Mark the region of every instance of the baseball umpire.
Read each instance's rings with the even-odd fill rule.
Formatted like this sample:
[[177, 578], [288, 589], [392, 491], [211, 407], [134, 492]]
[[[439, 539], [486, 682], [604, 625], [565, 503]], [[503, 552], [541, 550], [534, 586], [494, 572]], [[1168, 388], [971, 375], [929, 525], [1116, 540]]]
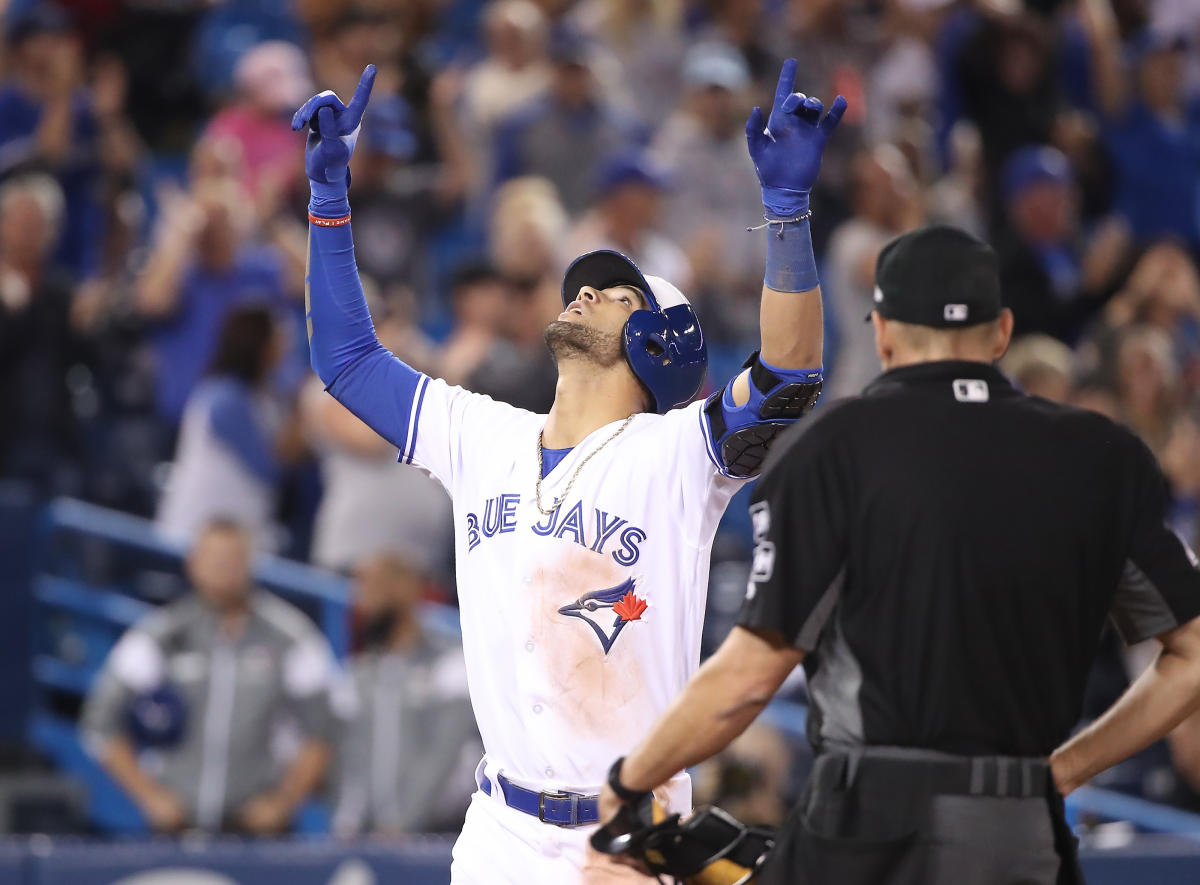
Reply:
[[[645, 791], [723, 748], [755, 718], [797, 662], [806, 667], [811, 703], [808, 731], [817, 756], [810, 780], [759, 872], [758, 883], [1021, 885], [1082, 882], [1072, 837], [1064, 820], [1061, 797], [1099, 772], [1165, 735], [1200, 704], [1200, 568], [1194, 555], [1165, 524], [1166, 487], [1153, 455], [1134, 435], [1104, 417], [1024, 395], [992, 365], [1009, 343], [1013, 316], [1001, 303], [995, 255], [987, 245], [954, 228], [935, 226], [900, 236], [880, 252], [872, 323], [884, 372], [858, 396], [833, 404], [780, 440], [755, 491], [751, 510], [757, 547], [739, 624], [634, 752], [613, 765], [600, 810], [609, 837]], [[1099, 720], [1069, 740], [1106, 615], [1128, 644], [1157, 636], [1162, 646], [1156, 662]], [[607, 851], [638, 846], [637, 837], [593, 842]]]

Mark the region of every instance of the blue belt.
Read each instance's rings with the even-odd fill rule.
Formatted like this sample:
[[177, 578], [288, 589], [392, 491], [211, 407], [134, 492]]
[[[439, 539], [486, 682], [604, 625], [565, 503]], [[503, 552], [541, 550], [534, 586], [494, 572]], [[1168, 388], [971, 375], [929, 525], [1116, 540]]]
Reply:
[[[537, 818], [543, 822], [565, 827], [569, 827], [598, 822], [598, 796], [564, 792], [549, 793], [533, 791], [514, 784], [501, 773], [497, 776], [506, 805], [510, 807]], [[486, 775], [481, 774], [480, 787], [486, 795], [492, 795], [492, 783]]]

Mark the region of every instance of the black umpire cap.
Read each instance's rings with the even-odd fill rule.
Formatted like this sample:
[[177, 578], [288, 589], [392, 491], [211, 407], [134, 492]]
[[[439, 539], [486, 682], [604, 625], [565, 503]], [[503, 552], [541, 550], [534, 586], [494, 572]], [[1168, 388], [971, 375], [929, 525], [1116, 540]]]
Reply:
[[882, 317], [912, 324], [938, 328], [968, 327], [995, 319], [1001, 312], [1002, 304], [997, 255], [989, 245], [964, 230], [946, 225], [932, 225], [906, 233], [890, 241], [879, 254], [875, 270], [874, 308]]

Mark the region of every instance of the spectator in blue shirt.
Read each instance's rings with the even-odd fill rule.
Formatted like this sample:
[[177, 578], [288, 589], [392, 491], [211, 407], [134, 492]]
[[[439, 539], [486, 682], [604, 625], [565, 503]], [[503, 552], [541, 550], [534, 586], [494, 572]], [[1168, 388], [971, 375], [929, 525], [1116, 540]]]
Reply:
[[9, 20], [7, 31], [8, 78], [0, 87], [0, 175], [32, 170], [47, 172], [55, 177], [64, 193], [65, 211], [57, 245], [56, 261], [79, 277], [94, 271], [102, 229], [102, 211], [99, 199], [100, 168], [99, 153], [100, 124], [95, 113], [91, 96], [84, 86], [84, 64], [82, 46], [66, 13], [52, 3], [37, 3]]
[[1193, 250], [1200, 249], [1200, 96], [1188, 95], [1185, 85], [1186, 40], [1180, 35], [1147, 27], [1130, 41], [1123, 59], [1115, 17], [1108, 0], [1092, 0], [1082, 5], [1084, 25], [1091, 43], [1097, 104], [1103, 116], [1103, 136], [1116, 168], [1115, 207], [1127, 218], [1137, 239], [1145, 241], [1165, 234], [1184, 238]]
[[253, 242], [253, 211], [235, 180], [219, 174], [205, 177], [194, 184], [190, 194], [175, 194], [165, 204], [154, 246], [134, 293], [140, 314], [152, 323], [151, 340], [156, 362], [156, 396], [159, 415], [173, 427], [181, 420], [184, 406], [211, 359], [222, 322], [233, 308], [252, 303], [282, 309], [289, 307], [284, 259], [276, 249]]
[[1104, 297], [1112, 293], [1119, 274], [1127, 269], [1128, 229], [1122, 220], [1109, 218], [1087, 231], [1081, 221], [1076, 180], [1068, 159], [1054, 147], [1032, 145], [1017, 150], [1006, 164], [1002, 179], [1008, 226], [996, 241], [1005, 303], [1014, 311], [1016, 328], [1020, 334], [1038, 332], [1073, 341], [1086, 320], [1104, 304]]

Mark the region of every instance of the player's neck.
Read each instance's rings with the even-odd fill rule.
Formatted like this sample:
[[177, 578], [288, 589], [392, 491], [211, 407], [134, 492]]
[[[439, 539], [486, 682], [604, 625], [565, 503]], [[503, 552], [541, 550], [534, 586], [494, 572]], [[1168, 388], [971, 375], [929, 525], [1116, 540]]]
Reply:
[[590, 434], [604, 425], [621, 420], [645, 409], [645, 396], [630, 372], [617, 369], [599, 370], [593, 365], [577, 365], [573, 362], [561, 361], [554, 403], [549, 413], [543, 434], [543, 446], [556, 449], [574, 447]]

